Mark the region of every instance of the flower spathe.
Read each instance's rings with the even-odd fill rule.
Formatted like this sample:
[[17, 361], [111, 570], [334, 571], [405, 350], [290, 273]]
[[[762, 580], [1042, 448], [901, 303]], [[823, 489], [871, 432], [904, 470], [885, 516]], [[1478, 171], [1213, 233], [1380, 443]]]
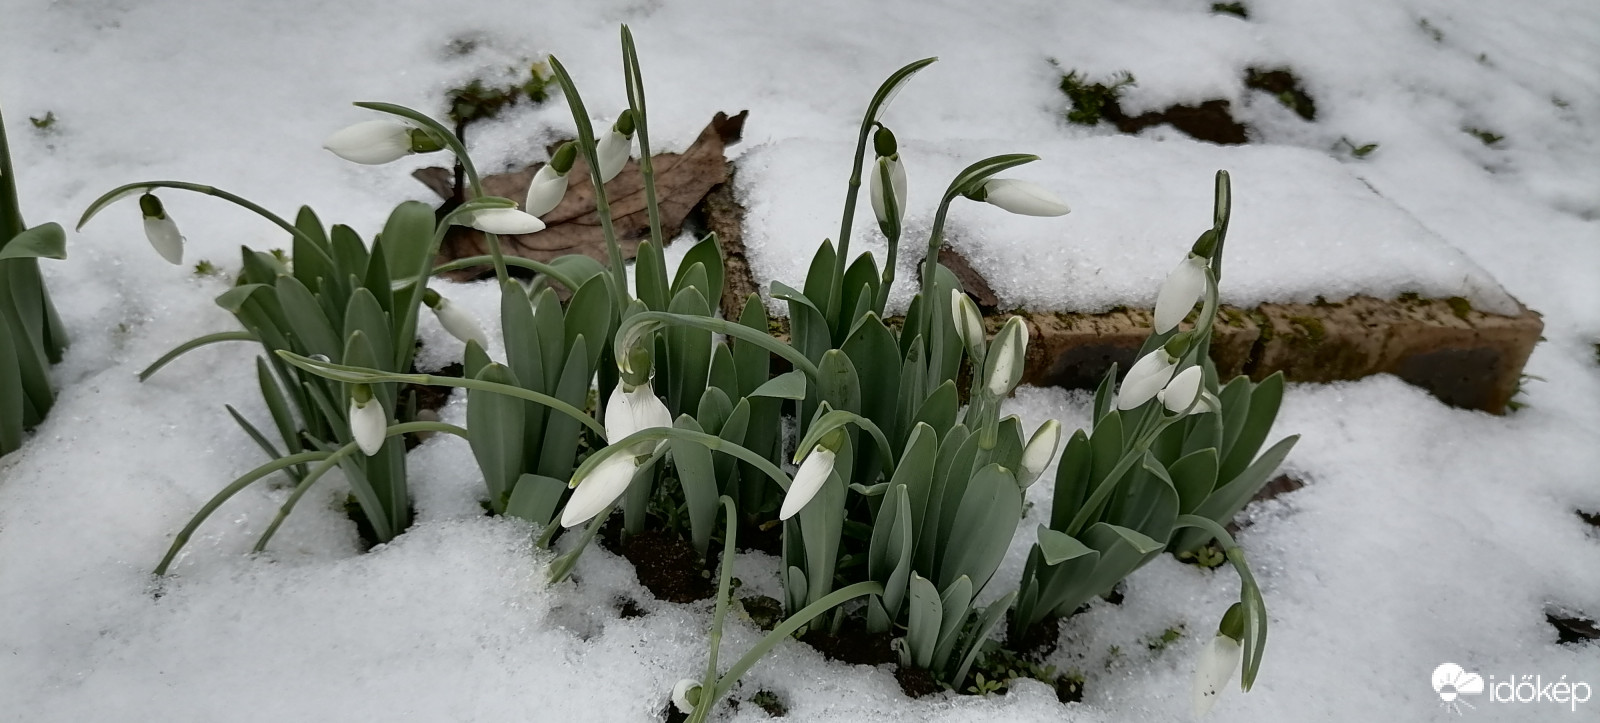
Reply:
[[1045, 217], [1061, 216], [1070, 212], [1070, 208], [1052, 192], [1036, 184], [1016, 179], [991, 179], [984, 184], [983, 189], [982, 200], [1015, 214]]
[[162, 258], [174, 265], [182, 265], [185, 240], [174, 221], [165, 212], [163, 206], [158, 197], [146, 192], [139, 200], [143, 219], [144, 229], [147, 239]]
[[1027, 326], [1019, 316], [1012, 316], [998, 332], [991, 348], [992, 358], [989, 363], [989, 371], [986, 381], [987, 390], [996, 397], [1004, 397], [1013, 390], [1021, 378], [1028, 339]]
[[1158, 348], [1136, 361], [1129, 370], [1119, 389], [1117, 399], [1117, 408], [1124, 411], [1135, 409], [1156, 396], [1167, 384], [1172, 377], [1177, 361], [1163, 348]]
[[1192, 693], [1192, 712], [1195, 717], [1207, 715], [1231, 679], [1234, 670], [1239, 667], [1242, 654], [1240, 643], [1227, 635], [1219, 632], [1203, 651], [1197, 664]]
[[544, 230], [545, 224], [535, 216], [514, 208], [490, 208], [470, 213], [466, 224], [480, 231], [500, 235], [510, 235], [531, 234]]
[[381, 403], [367, 391], [365, 402], [358, 400], [362, 395], [358, 393], [352, 395], [348, 415], [348, 421], [352, 437], [362, 452], [369, 457], [377, 454], [384, 444], [387, 428], [387, 417]]
[[323, 147], [346, 160], [365, 165], [379, 165], [392, 162], [412, 153], [413, 145], [411, 134], [413, 128], [401, 123], [384, 120], [372, 120], [351, 125], [336, 132], [327, 138]]
[[561, 525], [566, 528], [574, 527], [590, 520], [608, 507], [625, 492], [639, 466], [639, 456], [625, 450], [608, 456], [587, 474], [580, 478], [575, 477], [572, 481], [575, 488], [562, 511]]
[[464, 343], [475, 342], [482, 348], [487, 348], [487, 336], [481, 327], [471, 315], [449, 300], [440, 296], [437, 305], [432, 305], [432, 309], [441, 326], [454, 337]]
[[951, 289], [951, 297], [952, 317], [958, 334], [962, 342], [973, 356], [977, 356], [985, 340], [985, 332], [981, 314], [976, 305], [967, 294], [957, 289]]
[[903, 218], [907, 196], [907, 179], [904, 167], [897, 154], [889, 157], [879, 157], [870, 175], [869, 182], [869, 196], [875, 216], [880, 224], [888, 222], [888, 210], [885, 197], [882, 178], [886, 169], [890, 178], [896, 212], [896, 219]]
[[1046, 421], [1034, 434], [1023, 449], [1017, 476], [1018, 484], [1025, 488], [1037, 480], [1054, 458], [1061, 438], [1061, 427], [1059, 421], [1052, 419]]
[[1206, 270], [1209, 260], [1191, 253], [1181, 263], [1170, 272], [1159, 291], [1155, 308], [1153, 325], [1156, 333], [1165, 333], [1176, 327], [1190, 311], [1206, 289]]
[[1157, 395], [1167, 410], [1180, 415], [1188, 410], [1195, 401], [1200, 391], [1203, 374], [1201, 366], [1196, 364], [1186, 368], [1174, 376]]
[[702, 684], [697, 680], [686, 678], [678, 681], [675, 685], [672, 692], [672, 701], [674, 705], [681, 713], [688, 714], [692, 713], [697, 703], [690, 698], [692, 694], [696, 699], [701, 693]]
[[780, 520], [786, 520], [798, 513], [817, 493], [833, 472], [836, 455], [835, 451], [825, 446], [819, 445], [812, 449], [802, 462], [785, 497], [780, 510]]

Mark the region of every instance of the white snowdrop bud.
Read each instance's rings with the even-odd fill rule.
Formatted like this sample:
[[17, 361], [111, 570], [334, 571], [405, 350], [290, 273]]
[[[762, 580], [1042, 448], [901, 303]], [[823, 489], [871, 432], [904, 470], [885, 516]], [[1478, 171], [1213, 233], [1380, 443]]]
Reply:
[[1061, 438], [1061, 426], [1057, 420], [1051, 419], [1046, 421], [1033, 435], [1023, 450], [1017, 477], [1019, 484], [1025, 488], [1035, 482], [1054, 458]]
[[500, 235], [512, 235], [531, 234], [544, 230], [545, 224], [537, 217], [520, 210], [512, 208], [490, 208], [467, 214], [466, 224], [482, 232]]
[[433, 311], [441, 326], [451, 335], [464, 343], [475, 341], [481, 347], [487, 347], [487, 336], [481, 327], [471, 315], [454, 304], [448, 299], [430, 289], [425, 292], [424, 301]]
[[1009, 394], [1020, 381], [1023, 372], [1028, 336], [1027, 327], [1020, 316], [1012, 316], [999, 331], [991, 345], [985, 380], [986, 387], [990, 393], [997, 397], [1003, 397]]
[[976, 357], [986, 339], [981, 313], [969, 296], [960, 290], [952, 289], [951, 294], [952, 317], [959, 337], [972, 356]]
[[[897, 144], [891, 131], [885, 127], [880, 127], [873, 138], [877, 159], [869, 175], [869, 197], [876, 217], [880, 224], [897, 224], [904, 216], [907, 195], [906, 184], [906, 173], [897, 152]], [[889, 176], [890, 186], [893, 192], [894, 216], [890, 218], [883, 179], [885, 174]]]
[[588, 521], [604, 510], [625, 492], [638, 468], [638, 457], [630, 452], [622, 451], [602, 459], [599, 464], [584, 475], [574, 475], [570, 485], [575, 488], [563, 509], [560, 523], [563, 527], [570, 528]]
[[392, 162], [412, 153], [438, 150], [440, 146], [424, 133], [402, 123], [386, 120], [373, 120], [352, 125], [338, 131], [328, 137], [324, 143], [324, 148], [346, 160], [364, 165], [379, 165]]
[[624, 112], [609, 132], [602, 136], [597, 143], [596, 151], [598, 158], [602, 183], [606, 183], [613, 179], [622, 169], [631, 155], [635, 128], [631, 109]]
[[1234, 670], [1239, 667], [1242, 654], [1240, 643], [1227, 635], [1218, 633], [1202, 652], [1196, 667], [1192, 693], [1192, 711], [1195, 717], [1205, 716], [1209, 712], [1232, 677]]
[[1117, 400], [1117, 409], [1125, 411], [1136, 408], [1153, 398], [1163, 389], [1172, 377], [1177, 361], [1163, 348], [1158, 348], [1141, 358], [1130, 368], [1119, 389]]
[[1183, 413], [1194, 403], [1200, 390], [1203, 374], [1200, 364], [1196, 364], [1188, 367], [1175, 375], [1157, 395], [1167, 410], [1179, 414]]
[[147, 238], [156, 251], [168, 262], [175, 265], [181, 265], [185, 240], [175, 223], [166, 215], [163, 205], [157, 197], [150, 193], [146, 193], [139, 198], [145, 233]]
[[387, 428], [387, 416], [380, 401], [375, 398], [367, 385], [360, 384], [353, 386], [348, 413], [348, 421], [352, 436], [363, 453], [368, 456], [373, 456], [379, 452], [385, 441]]
[[1070, 212], [1070, 208], [1054, 194], [1045, 188], [1029, 182], [1013, 179], [991, 179], [982, 186], [977, 199], [999, 207], [1012, 213], [1022, 215], [1050, 217], [1064, 215]]
[[1206, 289], [1206, 277], [1207, 259], [1191, 253], [1175, 268], [1170, 272], [1159, 291], [1154, 314], [1154, 330], [1158, 333], [1165, 333], [1176, 327], [1190, 311]]
[[647, 382], [630, 389], [623, 383], [618, 383], [613, 389], [604, 414], [607, 442], [613, 443], [642, 430], [652, 428], [670, 428], [673, 424], [671, 413], [653, 390], [652, 385]]
[[780, 520], [787, 520], [802, 510], [822, 487], [834, 470], [837, 448], [829, 442], [842, 443], [842, 436], [836, 431], [829, 434], [822, 444], [815, 445], [802, 461], [786, 494], [780, 510]]
[[697, 680], [685, 678], [676, 683], [672, 692], [672, 701], [674, 705], [681, 713], [688, 714], [692, 713], [702, 692], [702, 684]]
[[576, 146], [570, 142], [561, 146], [551, 160], [537, 171], [531, 181], [522, 210], [526, 213], [535, 216], [542, 216], [555, 208], [563, 199], [568, 187], [568, 174], [575, 160]]

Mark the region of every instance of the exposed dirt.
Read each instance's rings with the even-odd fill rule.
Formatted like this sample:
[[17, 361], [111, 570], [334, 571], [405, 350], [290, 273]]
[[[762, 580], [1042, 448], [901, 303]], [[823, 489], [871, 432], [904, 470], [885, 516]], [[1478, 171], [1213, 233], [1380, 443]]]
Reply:
[[854, 664], [879, 665], [898, 661], [898, 656], [891, 647], [891, 633], [868, 633], [862, 620], [855, 617], [847, 617], [838, 634], [834, 635], [827, 631], [827, 621], [831, 620], [830, 614], [817, 618], [810, 630], [799, 639], [822, 653], [827, 659]]
[[[1009, 647], [1020, 657], [1035, 662], [1042, 662], [1057, 649], [1060, 637], [1060, 625], [1063, 618], [1056, 616], [1049, 616], [1040, 621], [1024, 632], [1020, 640], [1008, 640]], [[1009, 630], [1012, 612], [1007, 612]]]
[[714, 559], [703, 566], [691, 544], [669, 531], [656, 529], [647, 529], [642, 533], [621, 539], [620, 524], [612, 523], [601, 530], [601, 543], [608, 549], [627, 558], [634, 565], [639, 582], [658, 599], [669, 602], [686, 603], [709, 599], [716, 594], [716, 584], [713, 576], [703, 573], [716, 567]]
[[1247, 127], [1233, 118], [1229, 102], [1225, 100], [1207, 100], [1196, 106], [1178, 104], [1159, 111], [1151, 111], [1135, 116], [1127, 116], [1117, 103], [1109, 103], [1103, 115], [1122, 132], [1132, 134], [1152, 126], [1167, 124], [1196, 139], [1224, 145], [1244, 144], [1248, 142]]
[[909, 697], [915, 699], [938, 693], [942, 690], [929, 671], [920, 668], [900, 667], [895, 670], [895, 676], [903, 692]]

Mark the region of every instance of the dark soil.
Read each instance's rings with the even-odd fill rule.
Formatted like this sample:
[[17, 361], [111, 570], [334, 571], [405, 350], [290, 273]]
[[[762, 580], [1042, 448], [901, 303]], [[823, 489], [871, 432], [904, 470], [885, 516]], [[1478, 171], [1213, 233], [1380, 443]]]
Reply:
[[[1020, 640], [1008, 640], [1008, 645], [1019, 657], [1035, 662], [1042, 662], [1057, 649], [1060, 637], [1060, 625], [1063, 618], [1050, 615], [1026, 630]], [[1008, 629], [1010, 629], [1009, 622], [1014, 611], [1008, 613]]]
[[1264, 91], [1274, 96], [1282, 104], [1292, 110], [1303, 119], [1309, 121], [1315, 120], [1316, 114], [1315, 101], [1303, 90], [1299, 79], [1288, 69], [1261, 70], [1251, 67], [1247, 72], [1245, 80], [1246, 87]]
[[[425, 418], [421, 412], [435, 412], [446, 404], [454, 388], [445, 386], [434, 386], [407, 383], [401, 385], [398, 391], [398, 398], [402, 406], [410, 405], [414, 418]], [[461, 377], [464, 371], [462, 363], [455, 363], [431, 373], [438, 376]], [[413, 433], [405, 435], [406, 448], [408, 451], [419, 445], [430, 433], [419, 434]], [[411, 373], [419, 373], [414, 367]]]
[[630, 598], [622, 598], [616, 602], [619, 617], [623, 619], [629, 619], [642, 617], [647, 614], [638, 604], [637, 601]]
[[888, 633], [867, 633], [863, 622], [857, 618], [847, 618], [838, 635], [829, 634], [827, 626], [830, 616], [823, 616], [799, 639], [822, 653], [827, 659], [854, 664], [877, 665], [898, 661], [898, 656], [891, 647], [892, 635]]
[[[347, 516], [356, 524], [359, 541], [359, 551], [365, 553], [382, 542], [377, 539], [375, 531], [356, 499], [352, 496], [347, 496], [344, 506], [344, 510]], [[411, 507], [408, 517], [415, 518], [415, 508]]]
[[1058, 701], [1065, 704], [1082, 702], [1084, 691], [1084, 680], [1073, 676], [1063, 674], [1056, 679], [1054, 686]]
[[1559, 644], [1579, 644], [1600, 640], [1600, 628], [1595, 621], [1586, 618], [1574, 613], [1563, 612], [1558, 610], [1546, 610], [1546, 620], [1556, 629]]
[[1600, 528], [1600, 513], [1592, 513], [1581, 510], [1575, 510], [1577, 515], [1590, 525]]
[[908, 667], [898, 667], [895, 672], [895, 676], [903, 692], [909, 697], [915, 699], [938, 693], [942, 690], [929, 671], [925, 669]]
[[1208, 100], [1196, 106], [1178, 104], [1161, 111], [1153, 111], [1130, 117], [1114, 102], [1107, 105], [1104, 116], [1122, 132], [1132, 134], [1152, 126], [1167, 124], [1196, 139], [1224, 145], [1244, 144], [1248, 142], [1247, 127], [1232, 118], [1230, 104], [1224, 100]]
[[773, 524], [765, 527], [747, 518], [741, 521], [736, 542], [736, 547], [739, 552], [757, 551], [777, 557], [782, 557], [782, 524]]
[[788, 711], [786, 704], [775, 692], [765, 689], [760, 689], [750, 699], [750, 703], [760, 708], [772, 718], [784, 717]]
[[669, 698], [661, 713], [661, 719], [667, 723], [683, 723], [688, 720], [688, 715], [678, 710]]
[[[1265, 484], [1252, 499], [1252, 503], [1274, 499], [1307, 486], [1304, 481], [1286, 474], [1281, 474]], [[1244, 527], [1249, 525], [1235, 520], [1228, 523], [1225, 527], [1230, 534], [1236, 534]]]
[[612, 522], [603, 528], [600, 536], [602, 544], [608, 549], [627, 558], [634, 565], [639, 582], [659, 600], [677, 603], [688, 603], [709, 599], [715, 595], [716, 585], [712, 576], [703, 573], [715, 567], [714, 561], [703, 565], [691, 544], [669, 531], [653, 529], [622, 539], [620, 525]]

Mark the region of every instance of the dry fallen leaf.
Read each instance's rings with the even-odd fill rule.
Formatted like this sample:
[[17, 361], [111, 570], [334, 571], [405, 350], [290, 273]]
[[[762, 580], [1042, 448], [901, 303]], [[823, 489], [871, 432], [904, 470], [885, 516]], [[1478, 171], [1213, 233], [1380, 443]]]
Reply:
[[[730, 172], [723, 150], [740, 139], [747, 110], [731, 117], [720, 111], [684, 153], [658, 153], [653, 156], [657, 197], [661, 216], [663, 239], [673, 239], [680, 231], [685, 219], [711, 190], [727, 181]], [[563, 255], [584, 254], [605, 263], [608, 259], [587, 164], [580, 155], [569, 175], [570, 183], [566, 196], [557, 207], [542, 217], [547, 229], [536, 234], [501, 236], [503, 253], [546, 262]], [[636, 159], [630, 159], [620, 174], [605, 186], [618, 243], [625, 258], [633, 259], [639, 242], [649, 237], [649, 223], [642, 178]], [[454, 226], [441, 245], [438, 263], [489, 253], [482, 234], [472, 229]], [[519, 171], [483, 177], [484, 193], [520, 201], [525, 197], [528, 185], [543, 163], [535, 163]], [[462, 201], [455, 195], [453, 170], [435, 167], [418, 170], [412, 175], [446, 199], [442, 213]], [[446, 274], [455, 280], [468, 280], [488, 275], [492, 270], [485, 265]]]

